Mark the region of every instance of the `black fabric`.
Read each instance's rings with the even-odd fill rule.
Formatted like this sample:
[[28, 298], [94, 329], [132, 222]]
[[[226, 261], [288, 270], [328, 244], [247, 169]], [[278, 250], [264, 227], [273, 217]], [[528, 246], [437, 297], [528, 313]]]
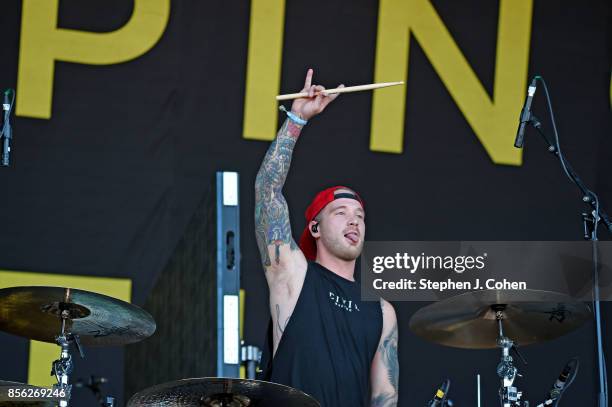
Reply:
[[322, 406], [369, 406], [370, 386], [370, 368], [382, 331], [382, 310], [379, 302], [362, 302], [360, 298], [360, 287], [358, 282], [352, 282], [339, 276], [315, 262], [309, 263], [303, 287], [292, 315], [285, 329], [272, 363], [269, 360], [272, 353], [271, 325], [261, 365], [265, 367], [261, 378], [300, 389], [318, 400]]
[[334, 199], [347, 198], [353, 199], [359, 201], [358, 197], [354, 194], [348, 193], [339, 193], [334, 195]]
[[[159, 42], [142, 56], [116, 65], [101, 65], [55, 62], [51, 120], [13, 115], [12, 167], [0, 168], [3, 207], [0, 211], [0, 269], [132, 279], [133, 302], [143, 305], [174, 251], [216, 171], [227, 170], [240, 173], [242, 288], [246, 289], [243, 333], [246, 344], [262, 346], [269, 317], [266, 280], [261, 269], [253, 219], [255, 176], [270, 143], [243, 138], [251, 2], [172, 0], [170, 22]], [[360, 193], [367, 205], [367, 241], [476, 240], [581, 240], [583, 197], [565, 177], [559, 164], [533, 129], [527, 129], [523, 166], [515, 167], [494, 164], [416, 38], [410, 35], [407, 75], [386, 80], [405, 80], [404, 153], [388, 154], [370, 150], [372, 98], [394, 90], [343, 94], [305, 126], [294, 153], [283, 193], [289, 204], [294, 237], [304, 230], [303, 211], [316, 193], [330, 185], [344, 185]], [[586, 184], [600, 196], [602, 207], [612, 213], [612, 116], [610, 112], [610, 68], [612, 64], [612, 1], [533, 1], [528, 78], [538, 73], [545, 78], [550, 90], [564, 153]], [[375, 82], [379, 0], [313, 0], [285, 2], [282, 60], [278, 94], [301, 90], [307, 67], [315, 68], [313, 82], [327, 87]], [[475, 375], [481, 374], [484, 405], [497, 403], [496, 351], [460, 350], [425, 341], [410, 332], [409, 321], [423, 303], [396, 302], [400, 353], [399, 407], [424, 406], [444, 377], [452, 380], [450, 395], [457, 405], [476, 406]], [[517, 384], [527, 400], [539, 402], [569, 357], [580, 356], [581, 368], [572, 387], [563, 396], [563, 406], [595, 406], [598, 380], [594, 352], [594, 324], [590, 323], [561, 338], [522, 348], [529, 365], [520, 369], [525, 378]], [[491, 99], [495, 99], [499, 0], [431, 0], [431, 4]], [[131, 17], [134, 2], [122, 0], [61, 0], [57, 28], [107, 32], [120, 28]], [[3, 0], [1, 16], [0, 89], [16, 88], [16, 101], [24, 97], [18, 85], [23, 1]], [[90, 349], [85, 359], [75, 358], [74, 379], [102, 376], [108, 379], [102, 391], [118, 398], [117, 405], [125, 405], [123, 355], [131, 351], [131, 346]], [[0, 332], [0, 379], [27, 382], [29, 346], [27, 339]], [[604, 347], [612, 350], [612, 303], [602, 303]], [[87, 407], [99, 405], [88, 388], [73, 388], [72, 406]], [[551, 127], [541, 88], [531, 106], [550, 136]], [[517, 124], [523, 99], [515, 107]], [[612, 373], [612, 358], [608, 350], [608, 371]], [[611, 239], [601, 227], [600, 239]], [[313, 14], [317, 15], [317, 29], [313, 29]], [[186, 347], [184, 358], [193, 356]]]

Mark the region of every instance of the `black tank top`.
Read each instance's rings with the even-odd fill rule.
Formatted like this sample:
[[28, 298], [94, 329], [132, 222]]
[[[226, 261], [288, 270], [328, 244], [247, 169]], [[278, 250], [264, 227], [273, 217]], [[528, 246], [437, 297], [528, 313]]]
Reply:
[[382, 313], [379, 301], [365, 302], [360, 301], [360, 284], [345, 279], [316, 263], [308, 263], [304, 284], [294, 310], [281, 338], [276, 354], [270, 364], [273, 349], [271, 326], [269, 330], [267, 343], [263, 350], [261, 379], [290, 386], [301, 390], [317, 399], [323, 407], [348, 406], [370, 406], [370, 374], [371, 364], [379, 342], [382, 330]]

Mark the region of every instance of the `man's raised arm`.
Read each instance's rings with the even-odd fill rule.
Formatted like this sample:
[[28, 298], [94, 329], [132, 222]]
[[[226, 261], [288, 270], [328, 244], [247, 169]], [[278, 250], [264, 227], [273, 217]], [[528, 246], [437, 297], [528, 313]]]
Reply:
[[263, 265], [266, 271], [282, 267], [295, 255], [293, 252], [299, 251], [292, 236], [287, 203], [282, 193], [282, 189], [289, 169], [294, 146], [301, 130], [301, 126], [287, 119], [282, 126], [276, 138], [269, 148], [262, 163], [256, 178], [255, 187], [255, 226], [257, 242]]
[[[263, 265], [266, 271], [278, 271], [293, 267], [297, 262], [306, 263], [304, 256], [298, 248], [292, 236], [287, 203], [282, 193], [283, 188], [289, 169], [294, 148], [303, 126], [287, 118], [269, 148], [257, 174], [255, 185], [255, 226], [257, 242]], [[301, 119], [308, 120], [325, 109], [328, 104], [337, 97], [337, 94], [328, 96], [322, 95], [315, 96], [315, 93], [324, 90], [324, 86], [312, 85], [313, 70], [309, 69], [306, 77], [303, 92], [309, 92], [309, 97], [297, 99], [293, 102], [291, 111]]]

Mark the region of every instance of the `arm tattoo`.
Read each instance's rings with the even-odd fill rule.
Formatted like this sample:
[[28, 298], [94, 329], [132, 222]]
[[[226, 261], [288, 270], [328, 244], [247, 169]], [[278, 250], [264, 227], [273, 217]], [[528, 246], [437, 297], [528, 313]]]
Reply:
[[[399, 365], [397, 349], [398, 347], [398, 335], [397, 322], [395, 322], [393, 327], [386, 337], [385, 336], [379, 345], [378, 350], [390, 384], [393, 388], [393, 392], [385, 392], [378, 394], [371, 399], [371, 407], [394, 407], [397, 405], [398, 397], [399, 373]], [[381, 299], [381, 308], [384, 314], [385, 304]]]
[[255, 185], [255, 219], [256, 239], [264, 267], [272, 266], [272, 262], [268, 253], [268, 247], [274, 244], [274, 260], [276, 264], [280, 264], [280, 245], [289, 244], [292, 250], [298, 248], [291, 235], [291, 229], [289, 219], [289, 213], [286, 201], [281, 191], [288, 173], [295, 144], [299, 136], [302, 127], [287, 119], [281, 127], [276, 138], [269, 147], [257, 175]]
[[289, 321], [290, 317], [287, 318], [283, 324], [281, 324], [280, 315], [280, 308], [279, 304], [275, 304], [276, 316], [276, 324], [275, 335], [277, 339], [277, 343], [279, 342]]
[[396, 394], [398, 390], [399, 374], [399, 365], [397, 347], [398, 349], [398, 336], [397, 323], [395, 323], [391, 331], [379, 346], [383, 362], [387, 370], [387, 374], [390, 382], [394, 389]]
[[397, 401], [396, 394], [385, 393], [377, 395], [373, 398], [372, 398], [370, 406], [373, 407], [392, 407], [396, 406]]

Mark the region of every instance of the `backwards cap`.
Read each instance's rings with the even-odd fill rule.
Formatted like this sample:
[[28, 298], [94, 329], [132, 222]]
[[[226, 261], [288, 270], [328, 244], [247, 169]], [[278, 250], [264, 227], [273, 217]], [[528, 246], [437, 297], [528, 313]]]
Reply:
[[316, 242], [314, 238], [311, 234], [308, 225], [327, 205], [336, 199], [345, 198], [356, 199], [361, 205], [365, 209], [362, 199], [354, 192], [347, 192], [335, 193], [335, 191], [342, 189], [351, 190], [350, 188], [343, 186], [333, 186], [318, 193], [305, 211], [306, 225], [300, 238], [299, 245], [307, 260], [314, 261], [317, 253]]

